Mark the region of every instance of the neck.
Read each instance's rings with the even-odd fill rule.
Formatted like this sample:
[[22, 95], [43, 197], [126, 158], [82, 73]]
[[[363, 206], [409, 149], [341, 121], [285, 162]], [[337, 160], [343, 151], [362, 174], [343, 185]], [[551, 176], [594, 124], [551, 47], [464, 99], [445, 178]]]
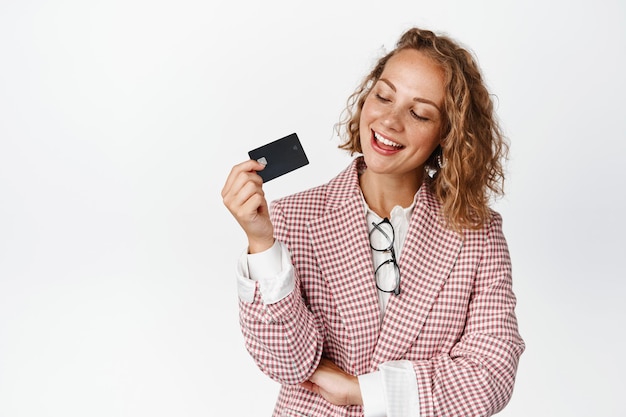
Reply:
[[395, 206], [408, 207], [413, 203], [414, 197], [422, 182], [420, 177], [399, 177], [376, 175], [366, 170], [360, 177], [360, 186], [364, 197], [370, 209], [381, 217], [390, 217], [391, 211]]

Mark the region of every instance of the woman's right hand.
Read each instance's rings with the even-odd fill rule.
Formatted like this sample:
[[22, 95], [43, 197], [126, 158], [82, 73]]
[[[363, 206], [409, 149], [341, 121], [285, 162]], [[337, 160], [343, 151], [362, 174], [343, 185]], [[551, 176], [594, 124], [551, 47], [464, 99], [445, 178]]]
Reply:
[[263, 180], [256, 172], [261, 170], [266, 166], [254, 160], [248, 160], [233, 167], [221, 192], [224, 204], [235, 218], [247, 235], [249, 246], [249, 253], [257, 253], [270, 248], [274, 243], [273, 226], [270, 220], [268, 205], [262, 188]]

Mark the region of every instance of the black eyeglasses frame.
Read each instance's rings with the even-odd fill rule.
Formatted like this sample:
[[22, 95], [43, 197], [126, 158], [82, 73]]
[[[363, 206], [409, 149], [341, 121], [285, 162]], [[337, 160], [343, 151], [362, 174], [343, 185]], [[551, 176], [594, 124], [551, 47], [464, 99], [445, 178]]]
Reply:
[[[389, 252], [392, 257], [383, 262], [375, 268], [374, 276], [377, 289], [383, 292], [389, 293], [393, 292], [396, 296], [400, 294], [400, 269], [397, 260], [394, 248], [395, 235], [395, 231], [389, 219], [386, 216], [380, 223], [372, 222], [373, 228], [369, 231], [370, 248], [378, 252]], [[395, 274], [396, 282], [395, 288], [392, 290], [386, 290], [381, 287], [378, 282], [378, 273], [381, 268], [389, 263], [393, 264]], [[372, 233], [377, 230], [382, 233], [390, 243], [387, 247], [382, 249], [374, 247], [371, 242]], [[388, 224], [392, 232], [391, 239], [388, 235], [380, 226], [384, 224]]]

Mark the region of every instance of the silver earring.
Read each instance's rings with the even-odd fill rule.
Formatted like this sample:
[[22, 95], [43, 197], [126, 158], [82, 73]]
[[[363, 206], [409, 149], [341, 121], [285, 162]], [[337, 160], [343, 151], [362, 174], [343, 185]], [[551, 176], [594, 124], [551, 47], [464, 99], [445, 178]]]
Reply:
[[439, 167], [440, 168], [444, 168], [446, 163], [446, 162], [441, 153], [437, 156], [437, 163]]

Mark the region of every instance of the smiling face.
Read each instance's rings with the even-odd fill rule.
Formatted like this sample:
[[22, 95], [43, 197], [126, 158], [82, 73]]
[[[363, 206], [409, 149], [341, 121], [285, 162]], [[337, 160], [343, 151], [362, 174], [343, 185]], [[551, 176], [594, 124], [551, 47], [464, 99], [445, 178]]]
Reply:
[[440, 143], [443, 118], [442, 108], [444, 99], [444, 77], [442, 69], [428, 56], [416, 49], [406, 49], [398, 52], [389, 59], [379, 79], [373, 86], [364, 102], [360, 117], [359, 128], [362, 152], [369, 172], [377, 174], [386, 174], [398, 177], [408, 177], [421, 179], [426, 161]]

